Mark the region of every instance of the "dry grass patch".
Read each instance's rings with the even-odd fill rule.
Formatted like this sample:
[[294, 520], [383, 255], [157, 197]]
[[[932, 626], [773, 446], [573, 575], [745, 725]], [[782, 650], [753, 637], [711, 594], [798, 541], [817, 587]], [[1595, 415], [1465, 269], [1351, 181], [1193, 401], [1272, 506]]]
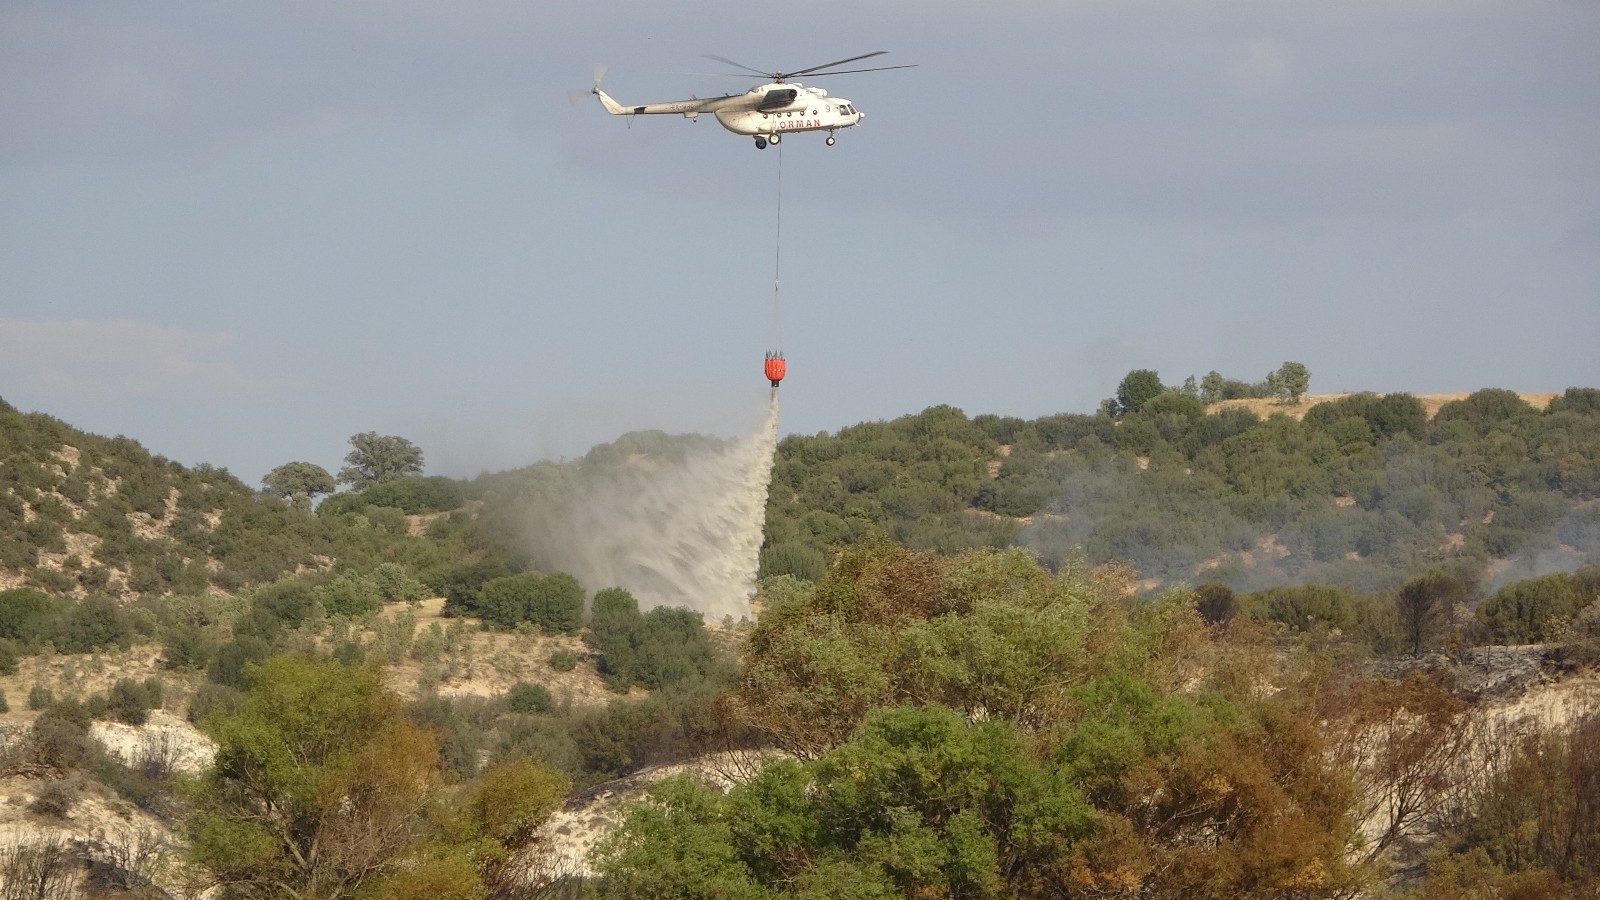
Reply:
[[[1297, 403], [1284, 403], [1272, 398], [1249, 398], [1220, 401], [1207, 407], [1210, 412], [1231, 408], [1241, 408], [1248, 409], [1264, 420], [1275, 414], [1282, 414], [1301, 420], [1309, 409], [1318, 404], [1350, 396], [1350, 392], [1328, 394], [1304, 395]], [[1469, 397], [1470, 392], [1415, 394], [1423, 406], [1427, 416], [1430, 420], [1444, 404]], [[1538, 410], [1542, 410], [1561, 392], [1518, 392], [1518, 396]]]
[[[606, 688], [597, 668], [597, 655], [576, 636], [529, 634], [484, 630], [476, 620], [442, 617], [444, 598], [434, 598], [414, 604], [388, 603], [379, 617], [392, 627], [409, 615], [416, 621], [410, 648], [399, 661], [391, 657], [384, 676], [387, 687], [410, 699], [430, 692], [449, 697], [495, 697], [524, 681], [545, 686], [558, 701], [567, 700], [576, 705], [602, 705], [619, 696]], [[569, 671], [559, 672], [550, 665], [550, 658], [562, 650], [577, 658], [577, 665]], [[354, 634], [371, 650], [380, 649], [380, 632], [368, 629]], [[436, 653], [428, 652], [424, 643], [442, 634], [451, 645]], [[643, 692], [636, 688], [629, 695], [642, 696]]]

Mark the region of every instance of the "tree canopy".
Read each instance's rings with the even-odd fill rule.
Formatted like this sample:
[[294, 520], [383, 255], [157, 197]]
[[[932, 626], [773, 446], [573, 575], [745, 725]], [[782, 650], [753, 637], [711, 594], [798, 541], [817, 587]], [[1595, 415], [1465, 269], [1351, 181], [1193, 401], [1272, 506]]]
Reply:
[[426, 810], [441, 786], [438, 738], [408, 722], [393, 696], [383, 689], [376, 669], [277, 655], [248, 673], [249, 688], [236, 711], [213, 716], [206, 724], [219, 749], [201, 796], [203, 813], [194, 819], [191, 833], [196, 860], [237, 896], [280, 897], [284, 887], [307, 896], [338, 896], [354, 890], [395, 864], [402, 850], [420, 835]]
[[1268, 375], [1266, 381], [1268, 393], [1286, 403], [1297, 403], [1309, 388], [1310, 374], [1308, 368], [1302, 363], [1287, 360], [1281, 367]]
[[316, 495], [332, 493], [337, 486], [333, 477], [322, 467], [310, 462], [298, 461], [279, 465], [262, 478], [263, 487], [269, 494], [289, 501], [299, 509], [309, 510]]
[[1171, 896], [1338, 895], [1360, 881], [1345, 859], [1355, 840], [1348, 782], [1324, 757], [1313, 718], [1280, 701], [1223, 689], [1236, 677], [1185, 596], [1132, 607], [1121, 600], [1117, 579], [1074, 568], [1053, 575], [1021, 551], [974, 551], [946, 558], [877, 541], [843, 552], [814, 590], [791, 596], [773, 608], [753, 633], [737, 699], [754, 722], [797, 758], [772, 763], [725, 795], [685, 779], [663, 783], [599, 851], [602, 896], [834, 896], [842, 884], [859, 897], [1093, 895]]
[[1157, 372], [1149, 369], [1137, 369], [1129, 372], [1119, 384], [1115, 395], [1117, 415], [1122, 415], [1137, 412], [1149, 401], [1162, 393], [1166, 390]]
[[338, 482], [351, 485], [355, 490], [364, 490], [373, 486], [404, 477], [421, 475], [423, 468], [423, 451], [404, 437], [379, 434], [369, 431], [350, 436], [349, 442], [354, 449], [345, 457], [346, 466], [339, 471]]

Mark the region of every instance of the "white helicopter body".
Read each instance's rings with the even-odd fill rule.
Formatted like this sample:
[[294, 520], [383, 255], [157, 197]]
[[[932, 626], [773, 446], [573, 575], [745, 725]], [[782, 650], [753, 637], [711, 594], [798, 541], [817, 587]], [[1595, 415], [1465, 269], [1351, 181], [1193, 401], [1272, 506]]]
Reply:
[[[851, 101], [840, 97], [830, 97], [825, 89], [787, 81], [788, 75], [808, 73], [823, 75], [847, 73], [817, 71], [886, 52], [880, 51], [792, 73], [759, 73], [774, 78], [773, 82], [756, 86], [742, 94], [731, 94], [710, 98], [693, 98], [631, 106], [620, 103], [598, 88], [598, 75], [592, 92], [611, 115], [680, 115], [692, 120], [709, 112], [728, 131], [753, 138], [758, 149], [780, 142], [785, 134], [804, 131], [827, 131], [827, 145], [834, 145], [836, 131], [858, 125], [865, 116]], [[711, 58], [743, 68], [749, 68], [718, 57]], [[912, 66], [893, 66], [880, 68], [906, 68]], [[879, 71], [875, 68], [851, 71]]]

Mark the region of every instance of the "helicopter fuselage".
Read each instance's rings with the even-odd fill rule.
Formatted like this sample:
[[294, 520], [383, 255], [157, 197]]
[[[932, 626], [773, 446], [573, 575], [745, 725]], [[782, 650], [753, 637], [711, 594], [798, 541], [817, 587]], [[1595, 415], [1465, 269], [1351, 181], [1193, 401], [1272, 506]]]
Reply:
[[848, 99], [828, 97], [824, 89], [791, 84], [762, 85], [748, 93], [753, 95], [765, 88], [763, 101], [754, 108], [726, 108], [715, 111], [718, 122], [729, 131], [746, 136], [773, 136], [795, 131], [833, 131], [857, 125], [864, 116]]
[[758, 148], [764, 148], [767, 143], [778, 143], [784, 134], [803, 131], [827, 131], [830, 146], [834, 143], [833, 133], [857, 125], [865, 117], [850, 100], [829, 96], [825, 89], [788, 82], [776, 82], [756, 86], [743, 94], [627, 106], [619, 103], [597, 88], [593, 91], [607, 111], [614, 115], [649, 115], [678, 114], [695, 121], [702, 113], [711, 113], [723, 127], [733, 133], [754, 137]]

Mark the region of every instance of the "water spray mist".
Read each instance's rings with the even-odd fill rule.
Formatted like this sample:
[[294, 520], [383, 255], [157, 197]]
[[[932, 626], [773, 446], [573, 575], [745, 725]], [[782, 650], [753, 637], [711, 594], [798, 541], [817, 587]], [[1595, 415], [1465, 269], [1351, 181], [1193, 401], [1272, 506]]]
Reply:
[[530, 541], [540, 569], [571, 573], [590, 593], [608, 587], [623, 587], [635, 596], [643, 610], [663, 605], [693, 608], [711, 620], [747, 617], [754, 590], [764, 527], [766, 502], [777, 438], [779, 390], [773, 385], [765, 418], [758, 430], [746, 437], [693, 449], [674, 460], [639, 459], [603, 472], [575, 487], [570, 504], [530, 512]]

